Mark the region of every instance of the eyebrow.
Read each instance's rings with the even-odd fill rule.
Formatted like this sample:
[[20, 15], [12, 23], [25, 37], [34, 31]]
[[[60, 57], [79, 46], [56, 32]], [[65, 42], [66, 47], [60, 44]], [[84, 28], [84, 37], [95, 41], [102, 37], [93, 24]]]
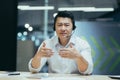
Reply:
[[63, 23], [59, 22], [61, 23], [56, 23], [59, 24], [71, 24], [69, 23]]

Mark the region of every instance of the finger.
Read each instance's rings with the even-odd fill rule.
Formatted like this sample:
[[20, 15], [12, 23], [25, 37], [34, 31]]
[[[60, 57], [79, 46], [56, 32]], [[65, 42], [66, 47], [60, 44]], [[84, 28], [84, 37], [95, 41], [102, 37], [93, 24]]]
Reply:
[[53, 55], [53, 53], [49, 53], [48, 55], [49, 57]]
[[68, 57], [68, 54], [66, 53], [60, 53], [58, 54], [62, 57]]
[[44, 41], [43, 43], [43, 47], [47, 46], [46, 45]]
[[43, 47], [40, 49], [48, 51], [52, 51], [52, 49], [44, 47]]
[[66, 53], [66, 50], [59, 50], [59, 53]]
[[59, 51], [59, 54], [68, 54], [70, 52], [68, 51]]
[[43, 56], [46, 57], [50, 57], [54, 54], [52, 53], [44, 53]]
[[69, 46], [71, 47], [69, 48], [73, 48], [73, 44], [71, 42]]
[[68, 48], [62, 48], [58, 51], [68, 51]]
[[55, 53], [51, 50], [41, 50], [41, 53], [45, 54], [50, 53]]

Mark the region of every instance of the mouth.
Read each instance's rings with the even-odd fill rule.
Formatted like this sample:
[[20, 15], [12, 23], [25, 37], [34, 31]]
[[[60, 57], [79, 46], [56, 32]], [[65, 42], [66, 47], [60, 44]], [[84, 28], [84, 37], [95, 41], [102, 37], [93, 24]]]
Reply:
[[68, 34], [66, 33], [60, 33], [61, 36], [66, 36]]

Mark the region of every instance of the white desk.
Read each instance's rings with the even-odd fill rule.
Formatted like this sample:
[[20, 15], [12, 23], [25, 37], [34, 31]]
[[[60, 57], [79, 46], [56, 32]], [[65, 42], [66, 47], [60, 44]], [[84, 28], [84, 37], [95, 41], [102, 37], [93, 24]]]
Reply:
[[[52, 80], [50, 79], [57, 80], [64, 80], [69, 78], [69, 80], [76, 80], [74, 78], [81, 80], [116, 80], [114, 79], [109, 78], [107, 75], [87, 75], [87, 76], [76, 74], [55, 74], [51, 73], [53, 74], [49, 73], [51, 74], [45, 73], [41, 73], [33, 74], [29, 72], [20, 72], [19, 71], [20, 75], [8, 75], [8, 72], [0, 72], [0, 80]], [[63, 79], [64, 78], [66, 79]]]

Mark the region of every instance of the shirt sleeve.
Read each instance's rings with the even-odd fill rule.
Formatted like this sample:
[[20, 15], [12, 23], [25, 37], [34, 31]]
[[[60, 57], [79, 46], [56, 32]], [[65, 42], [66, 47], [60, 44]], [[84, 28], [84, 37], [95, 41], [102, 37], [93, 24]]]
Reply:
[[79, 71], [81, 72], [79, 73], [86, 74], [91, 74], [93, 71], [93, 62], [91, 52], [91, 48], [89, 44], [85, 41], [84, 43], [83, 41], [82, 50], [81, 49], [80, 53], [83, 57], [88, 63], [88, 67], [86, 71], [84, 72]]
[[80, 72], [83, 74], [91, 74], [93, 71], [93, 63], [91, 54], [90, 49], [87, 50], [86, 48], [86, 50], [81, 52], [81, 53], [86, 61], [88, 62], [88, 67], [86, 71], [84, 72]]
[[41, 65], [40, 63], [41, 66], [37, 68], [33, 68], [31, 64], [32, 63], [32, 59], [30, 60], [28, 64], [29, 70], [31, 72], [39, 72], [45, 64], [47, 62], [47, 58], [41, 58]]

